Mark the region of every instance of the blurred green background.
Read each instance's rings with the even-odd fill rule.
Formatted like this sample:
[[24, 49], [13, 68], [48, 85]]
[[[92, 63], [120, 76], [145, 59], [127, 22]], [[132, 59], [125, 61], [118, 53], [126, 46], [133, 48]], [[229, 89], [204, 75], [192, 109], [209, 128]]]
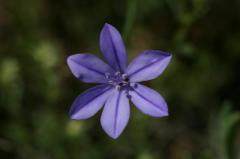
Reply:
[[[0, 155], [0, 159], [240, 159], [240, 102], [239, 98], [240, 88], [240, 0], [122, 0], [26, 0], [0, 0]], [[129, 60], [136, 56], [139, 52], [148, 49], [157, 49], [171, 52], [173, 56], [172, 62], [161, 77], [147, 83], [145, 83], [160, 92], [165, 98], [169, 106], [170, 116], [166, 118], [151, 118], [141, 113], [132, 106], [131, 118], [129, 124], [118, 140], [112, 140], [102, 131], [99, 121], [100, 113], [93, 118], [83, 121], [71, 121], [68, 116], [68, 110], [76, 96], [93, 85], [81, 83], [70, 72], [66, 64], [66, 57], [72, 54], [82, 52], [89, 52], [101, 56], [98, 43], [100, 30], [106, 21], [120, 30], [124, 37], [128, 52]]]

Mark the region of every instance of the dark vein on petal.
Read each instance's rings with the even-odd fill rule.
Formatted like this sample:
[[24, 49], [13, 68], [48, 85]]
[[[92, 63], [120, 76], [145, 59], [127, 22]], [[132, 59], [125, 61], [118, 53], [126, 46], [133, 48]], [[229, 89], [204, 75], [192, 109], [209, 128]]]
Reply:
[[[87, 105], [97, 98], [105, 93], [111, 89], [111, 87], [105, 87], [105, 89], [103, 88], [99, 93], [94, 96], [93, 96], [83, 105], [78, 109], [76, 109], [78, 110], [74, 109], [69, 112], [75, 111], [73, 112], [78, 111], [80, 111], [83, 107]], [[96, 91], [94, 90], [93, 90], [91, 91]], [[88, 92], [87, 92], [85, 93], [90, 93]]]
[[116, 106], [114, 120], [114, 135], [116, 135], [116, 128], [118, 115], [119, 107], [120, 98], [121, 94], [121, 91], [120, 91], [117, 97]]
[[79, 63], [78, 61], [72, 60], [72, 61], [81, 66], [89, 70], [99, 74], [105, 76], [105, 73], [99, 71], [93, 68], [91, 68]]
[[135, 93], [142, 98], [151, 104], [156, 108], [162, 110], [160, 111], [165, 111], [163, 109], [156, 104], [151, 101], [138, 92], [136, 89], [134, 89]]
[[162, 60], [162, 58], [159, 59], [144, 66], [135, 71], [129, 75], [129, 78], [135, 74], [138, 73], [143, 70], [146, 69], [146, 68], [151, 66], [152, 65], [153, 65], [158, 62]]
[[109, 39], [110, 37], [110, 41], [113, 47], [114, 56], [116, 60], [117, 64], [118, 67], [120, 71], [122, 71], [120, 66], [120, 62], [118, 57], [117, 54], [117, 50], [113, 42], [113, 39], [112, 38], [110, 29], [107, 27], [108, 31], [110, 34]]

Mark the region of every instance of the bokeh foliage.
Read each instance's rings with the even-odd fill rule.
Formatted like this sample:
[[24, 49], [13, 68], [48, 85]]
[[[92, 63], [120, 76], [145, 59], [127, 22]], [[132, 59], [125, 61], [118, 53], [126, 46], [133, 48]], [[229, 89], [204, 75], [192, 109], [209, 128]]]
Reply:
[[[100, 1], [92, 0], [0, 0], [0, 123], [1, 127], [0, 136], [0, 159], [7, 159], [80, 159], [113, 159], [133, 158], [140, 159], [236, 159], [240, 158], [239, 148], [240, 144], [240, 116], [239, 111], [240, 73], [239, 69], [240, 57], [240, 0], [134, 0], [116, 1], [104, 0]], [[158, 90], [166, 99], [169, 105], [170, 117], [161, 119], [152, 118], [142, 114], [133, 107], [132, 108], [130, 123], [119, 139], [115, 140], [110, 139], [101, 129], [99, 122], [100, 113], [93, 118], [85, 121], [71, 121], [68, 116], [68, 110], [75, 97], [83, 91], [92, 86], [91, 84], [84, 84], [75, 79], [68, 69], [66, 63], [66, 57], [71, 54], [82, 52], [92, 52], [101, 57], [98, 44], [99, 34], [101, 28], [105, 22], [111, 23], [122, 32], [127, 45], [130, 60], [141, 51], [148, 49], [158, 49], [168, 51], [173, 54], [173, 60], [167, 69], [161, 77], [146, 84]]]

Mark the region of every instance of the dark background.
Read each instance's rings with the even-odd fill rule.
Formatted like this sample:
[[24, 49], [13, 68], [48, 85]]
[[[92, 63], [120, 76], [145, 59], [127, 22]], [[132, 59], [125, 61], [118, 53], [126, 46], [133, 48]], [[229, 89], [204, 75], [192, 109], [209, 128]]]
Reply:
[[[0, 159], [150, 159], [240, 159], [240, 115], [239, 111], [240, 73], [240, 0], [122, 0], [30, 0], [0, 0]], [[102, 130], [99, 121], [100, 113], [93, 118], [83, 121], [71, 121], [68, 116], [68, 111], [72, 102], [76, 96], [93, 85], [81, 83], [70, 72], [66, 64], [66, 57], [75, 53], [89, 52], [101, 57], [99, 49], [99, 32], [106, 21], [118, 28], [124, 37], [128, 52], [129, 60], [136, 56], [139, 52], [148, 49], [164, 50], [173, 53], [172, 61], [161, 77], [146, 83], [149, 86], [160, 92], [169, 105], [170, 116], [166, 118], [151, 118], [141, 113], [132, 106], [130, 122], [121, 136], [116, 140], [109, 138]]]

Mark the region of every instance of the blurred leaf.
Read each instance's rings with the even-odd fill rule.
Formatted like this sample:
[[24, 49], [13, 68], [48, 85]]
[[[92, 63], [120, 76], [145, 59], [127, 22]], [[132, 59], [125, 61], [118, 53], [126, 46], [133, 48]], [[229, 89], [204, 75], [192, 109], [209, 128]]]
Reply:
[[211, 129], [211, 142], [215, 157], [215, 158], [222, 159], [232, 159], [234, 156], [233, 151], [234, 143], [237, 131], [240, 125], [239, 126], [240, 120], [240, 114], [239, 112], [235, 112], [231, 110], [231, 103], [227, 102], [225, 102], [222, 108], [216, 117], [213, 121], [214, 121], [211, 126], [210, 131]]
[[138, 0], [128, 0], [127, 3], [127, 10], [126, 14], [124, 27], [123, 36], [125, 40], [126, 42], [127, 40], [127, 39], [132, 28], [136, 18], [138, 9]]
[[57, 50], [56, 45], [55, 47], [52, 43], [45, 41], [41, 43], [40, 42], [39, 47], [38, 45], [34, 51], [33, 56], [35, 60], [39, 62], [39, 64], [40, 64], [47, 69], [51, 69], [52, 67], [56, 66], [56, 65], [58, 61], [58, 57], [57, 55], [59, 51]]
[[84, 124], [83, 122], [79, 122], [70, 120], [70, 121], [67, 122], [66, 127], [66, 134], [70, 136], [71, 137], [75, 137], [79, 135], [84, 129]]
[[12, 115], [17, 116], [20, 112], [21, 101], [23, 93], [22, 83], [20, 78], [19, 65], [19, 64], [16, 59], [10, 58], [6, 59], [3, 59], [2, 63], [0, 65], [0, 100], [1, 106], [2, 106]]
[[153, 157], [153, 155], [151, 153], [147, 152], [142, 152], [141, 154], [140, 152], [138, 159], [155, 159], [155, 157]]
[[203, 16], [208, 10], [209, 5], [209, 1], [205, 0], [166, 0], [167, 3], [172, 12], [175, 17], [182, 25], [187, 26], [191, 25], [194, 21]]
[[1, 72], [0, 71], [1, 76], [0, 81], [3, 85], [6, 84], [14, 82], [18, 77], [19, 70], [19, 66], [16, 60], [14, 59], [4, 59], [1, 64], [0, 70]]

